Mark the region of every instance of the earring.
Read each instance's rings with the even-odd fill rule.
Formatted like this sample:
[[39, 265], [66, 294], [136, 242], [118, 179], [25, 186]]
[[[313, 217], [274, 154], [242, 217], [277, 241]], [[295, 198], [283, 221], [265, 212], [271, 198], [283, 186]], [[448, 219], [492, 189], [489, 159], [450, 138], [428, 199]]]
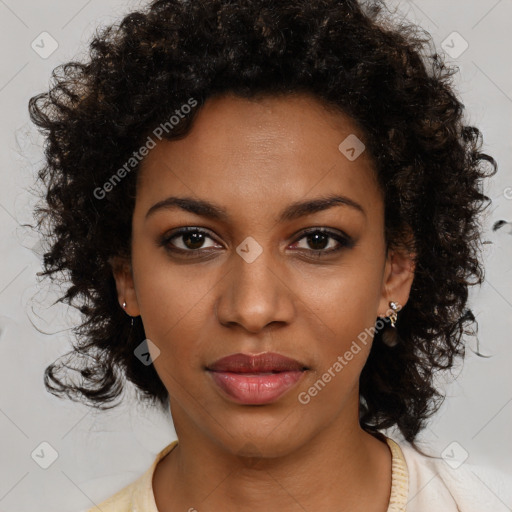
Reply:
[[[123, 302], [122, 306], [124, 310], [125, 308], [126, 310], [126, 304], [127, 306], [126, 302]], [[131, 319], [131, 326], [133, 326], [133, 317], [130, 315], [129, 315]]]
[[387, 317], [391, 325], [385, 327], [382, 333], [382, 340], [384, 344], [390, 347], [393, 347], [397, 345], [399, 341], [398, 333], [396, 328], [396, 324], [398, 316], [397, 313], [402, 307], [397, 303], [392, 301], [388, 303], [392, 310], [392, 313]]

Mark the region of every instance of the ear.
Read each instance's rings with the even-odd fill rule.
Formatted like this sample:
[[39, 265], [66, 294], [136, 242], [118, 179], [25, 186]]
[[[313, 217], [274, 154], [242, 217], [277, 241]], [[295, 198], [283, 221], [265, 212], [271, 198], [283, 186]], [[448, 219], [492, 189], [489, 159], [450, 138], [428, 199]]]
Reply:
[[[112, 268], [113, 274], [115, 280], [119, 304], [124, 311], [131, 316], [135, 317], [140, 315], [140, 312], [133, 280], [133, 275], [130, 261], [124, 257], [115, 256], [108, 260]], [[126, 302], [126, 308], [122, 308], [123, 302]]]
[[415, 255], [404, 249], [389, 249], [383, 279], [381, 298], [379, 302], [378, 317], [385, 317], [389, 315], [391, 311], [389, 303], [393, 301], [399, 304], [401, 310], [405, 305], [409, 298], [410, 291], [414, 277], [415, 263], [414, 261]]

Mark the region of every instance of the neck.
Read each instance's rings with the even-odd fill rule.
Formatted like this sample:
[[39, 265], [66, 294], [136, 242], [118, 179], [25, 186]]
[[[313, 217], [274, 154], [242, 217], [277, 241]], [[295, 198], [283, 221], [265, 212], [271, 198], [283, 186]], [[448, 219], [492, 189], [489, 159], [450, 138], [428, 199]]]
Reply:
[[[268, 512], [287, 510], [321, 510], [384, 512], [388, 507], [391, 485], [391, 452], [385, 443], [361, 429], [358, 423], [334, 422], [306, 442], [279, 456], [263, 456], [264, 447], [252, 445], [246, 445], [234, 454], [193, 429], [176, 429], [180, 443], [157, 465], [153, 479], [155, 499], [160, 512], [183, 510], [242, 512], [261, 510]], [[343, 412], [342, 417], [357, 417]]]

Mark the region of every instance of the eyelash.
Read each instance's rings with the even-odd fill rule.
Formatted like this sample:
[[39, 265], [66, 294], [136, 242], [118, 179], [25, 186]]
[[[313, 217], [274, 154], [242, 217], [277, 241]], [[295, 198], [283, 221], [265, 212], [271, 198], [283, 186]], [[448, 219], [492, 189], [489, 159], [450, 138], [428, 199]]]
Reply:
[[[305, 250], [311, 255], [317, 258], [336, 253], [346, 248], [347, 249], [354, 247], [355, 243], [353, 239], [347, 235], [335, 232], [322, 228], [309, 228], [301, 233], [301, 236], [293, 242], [294, 244], [300, 241], [309, 235], [317, 233], [321, 233], [335, 240], [340, 244], [337, 248], [325, 250]], [[197, 233], [202, 234], [215, 241], [208, 232], [202, 229], [193, 227], [187, 227], [174, 232], [168, 235], [164, 235], [161, 239], [159, 245], [164, 247], [167, 251], [180, 253], [188, 257], [200, 257], [193, 254], [201, 251], [205, 252], [205, 249], [183, 249], [172, 246], [171, 241], [184, 235], [190, 233]], [[305, 249], [299, 249], [300, 252]]]

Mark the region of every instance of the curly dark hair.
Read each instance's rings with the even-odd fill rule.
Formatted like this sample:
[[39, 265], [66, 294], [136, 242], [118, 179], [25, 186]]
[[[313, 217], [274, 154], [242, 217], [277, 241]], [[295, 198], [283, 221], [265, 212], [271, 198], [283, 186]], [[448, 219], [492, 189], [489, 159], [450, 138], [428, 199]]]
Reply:
[[29, 99], [30, 118], [45, 135], [45, 166], [37, 174], [45, 196], [35, 210], [38, 228], [52, 242], [44, 257], [44, 276], [66, 275], [71, 284], [59, 301], [78, 308], [85, 321], [74, 330], [73, 350], [46, 368], [45, 383], [49, 391], [102, 409], [116, 406], [125, 388], [125, 378], [133, 383], [140, 398], [165, 407], [169, 395], [152, 365], [142, 366], [133, 351], [146, 337], [140, 316], [131, 328], [129, 318], [119, 306], [111, 263], [113, 255], [130, 256], [131, 222], [135, 197], [138, 165], [100, 201], [95, 193], [144, 142], [149, 134], [192, 97], [199, 105], [174, 128], [162, 134], [168, 141], [188, 134], [199, 109], [211, 96], [230, 92], [247, 99], [262, 95], [310, 94], [333, 110], [347, 114], [362, 128], [385, 201], [385, 233], [387, 248], [404, 248], [415, 253], [415, 275], [410, 295], [397, 324], [400, 342], [392, 348], [382, 342], [382, 331], [377, 331], [370, 354], [360, 377], [360, 424], [371, 432], [396, 426], [410, 444], [445, 398], [433, 384], [436, 371], [450, 369], [465, 352], [464, 335], [475, 334], [476, 319], [466, 307], [469, 286], [483, 283], [480, 214], [491, 201], [483, 192], [483, 180], [497, 171], [494, 158], [481, 152], [482, 136], [478, 128], [464, 124], [462, 103], [457, 98], [450, 78], [459, 68], [447, 64], [431, 45], [430, 34], [394, 15], [382, 2], [346, 0], [156, 0], [141, 10], [126, 15], [119, 23], [99, 28], [92, 39], [87, 62], [71, 61], [54, 69], [49, 90]]

